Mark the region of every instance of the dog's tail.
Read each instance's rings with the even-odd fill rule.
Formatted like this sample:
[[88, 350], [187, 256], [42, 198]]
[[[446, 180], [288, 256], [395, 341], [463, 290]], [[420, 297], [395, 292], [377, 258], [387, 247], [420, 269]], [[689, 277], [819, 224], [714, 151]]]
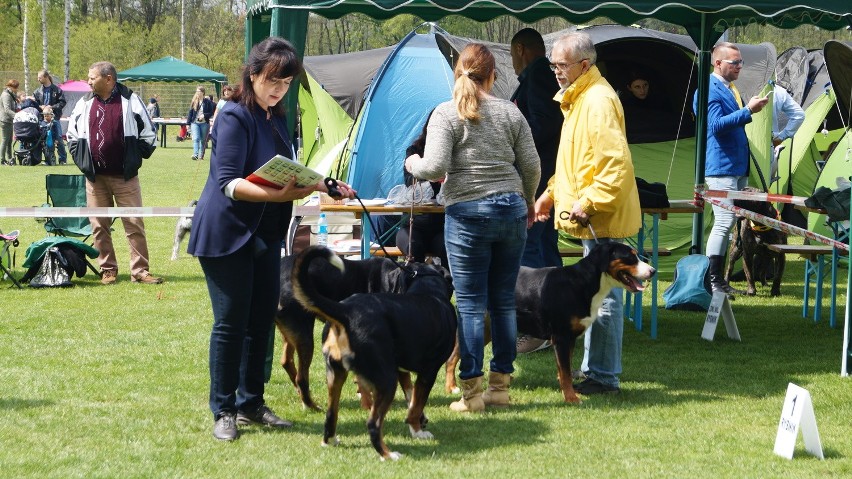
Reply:
[[309, 272], [311, 262], [315, 260], [322, 260], [327, 261], [342, 271], [344, 267], [343, 261], [333, 252], [327, 248], [319, 246], [311, 246], [298, 255], [295, 260], [291, 278], [294, 296], [303, 307], [327, 323], [327, 334], [324, 340], [322, 349], [326, 357], [343, 363], [344, 367], [349, 368], [354, 356], [350, 344], [348, 333], [348, 318], [346, 309], [338, 302], [321, 294], [315, 286]]
[[328, 248], [320, 246], [311, 246], [303, 251], [296, 257], [292, 271], [291, 279], [295, 298], [305, 309], [325, 321], [342, 326], [346, 326], [347, 318], [345, 309], [336, 301], [323, 295], [316, 287], [310, 275], [310, 264], [316, 260], [327, 261], [342, 271], [345, 266], [341, 258]]

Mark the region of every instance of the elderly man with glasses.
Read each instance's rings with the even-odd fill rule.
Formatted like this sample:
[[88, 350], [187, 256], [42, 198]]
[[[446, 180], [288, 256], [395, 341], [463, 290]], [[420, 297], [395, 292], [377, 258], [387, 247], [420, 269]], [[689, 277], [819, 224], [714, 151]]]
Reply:
[[[714, 69], [710, 79], [707, 122], [707, 147], [705, 163], [705, 180], [708, 188], [714, 190], [741, 190], [747, 186], [749, 170], [749, 147], [744, 126], [752, 121], [752, 115], [762, 110], [768, 102], [768, 98], [751, 97], [745, 105], [735, 84], [743, 65], [743, 60], [737, 45], [723, 41], [714, 47], [711, 57]], [[710, 262], [709, 267], [710, 282], [713, 292], [723, 292], [729, 295], [740, 292], [731, 287], [724, 278], [722, 272], [729, 233], [736, 220], [735, 213], [721, 207], [713, 206], [714, 223], [707, 241], [706, 252]], [[696, 90], [693, 111], [698, 111], [698, 93]]]
[[[560, 105], [564, 119], [554, 175], [535, 204], [536, 221], [547, 221], [553, 206], [556, 227], [577, 238], [581, 238], [586, 256], [598, 243], [618, 242], [637, 233], [640, 229], [641, 215], [633, 165], [626, 137], [624, 112], [617, 94], [595, 65], [597, 57], [595, 47], [589, 35], [582, 32], [574, 32], [561, 37], [553, 46], [551, 65], [560, 88], [554, 98]], [[616, 394], [620, 392], [619, 376], [622, 370], [621, 357], [623, 326], [622, 301], [623, 292], [617, 287], [604, 299], [597, 319], [585, 335], [585, 351], [582, 369], [587, 378], [573, 387], [580, 394]]]

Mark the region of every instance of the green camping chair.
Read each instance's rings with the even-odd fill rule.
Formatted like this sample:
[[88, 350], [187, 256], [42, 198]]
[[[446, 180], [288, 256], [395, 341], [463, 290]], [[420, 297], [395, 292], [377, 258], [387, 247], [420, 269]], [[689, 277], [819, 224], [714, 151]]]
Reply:
[[[46, 180], [47, 206], [58, 207], [85, 207], [86, 203], [85, 175], [70, 175], [46, 174]], [[68, 237], [82, 237], [84, 242], [92, 235], [92, 227], [87, 217], [59, 217], [55, 218], [47, 217], [44, 224], [45, 230], [50, 234]]]

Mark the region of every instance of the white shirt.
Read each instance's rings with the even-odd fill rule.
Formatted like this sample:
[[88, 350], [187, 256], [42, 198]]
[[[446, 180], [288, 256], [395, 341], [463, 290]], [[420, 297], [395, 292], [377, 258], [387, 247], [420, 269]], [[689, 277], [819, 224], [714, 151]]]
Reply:
[[[774, 88], [772, 134], [773, 138], [777, 138], [782, 141], [792, 137], [802, 124], [805, 118], [805, 114], [803, 110], [784, 88], [777, 85]], [[785, 125], [782, 130], [779, 125]]]

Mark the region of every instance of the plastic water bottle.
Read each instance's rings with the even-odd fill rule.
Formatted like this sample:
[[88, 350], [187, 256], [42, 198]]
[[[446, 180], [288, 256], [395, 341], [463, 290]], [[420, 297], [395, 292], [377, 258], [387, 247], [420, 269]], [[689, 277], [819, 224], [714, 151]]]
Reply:
[[318, 220], [317, 227], [317, 244], [321, 246], [328, 246], [328, 224], [327, 219], [325, 213], [321, 213]]

